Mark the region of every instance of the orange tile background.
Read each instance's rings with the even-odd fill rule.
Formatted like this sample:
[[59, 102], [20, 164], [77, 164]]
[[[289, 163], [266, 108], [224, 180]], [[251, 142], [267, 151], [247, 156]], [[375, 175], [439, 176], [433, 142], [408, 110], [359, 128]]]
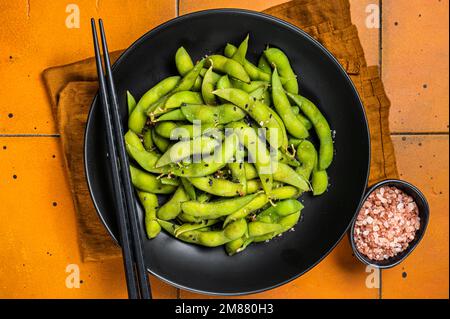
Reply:
[[[178, 15], [209, 8], [236, 7], [259, 10], [281, 3], [286, 0], [74, 0], [80, 9], [81, 25], [80, 29], [67, 29], [65, 25], [67, 1], [17, 0], [0, 1], [0, 84], [0, 164], [0, 232], [3, 236], [0, 248], [0, 298], [125, 298], [126, 293], [121, 260], [106, 260], [100, 263], [82, 263], [78, 252], [75, 215], [63, 165], [58, 137], [41, 77], [42, 70], [51, 66], [69, 63], [92, 55], [89, 17], [104, 17], [112, 50], [126, 47], [147, 30]], [[326, 259], [310, 272], [289, 284], [271, 291], [252, 296], [256, 298], [381, 298], [448, 298], [449, 285], [448, 272], [449, 169], [448, 110], [448, 0], [384, 0], [381, 5], [378, 0], [351, 0], [353, 22], [357, 25], [369, 64], [380, 66], [387, 91], [392, 102], [391, 127], [399, 168], [403, 178], [417, 184], [425, 193], [431, 205], [431, 220], [426, 236], [418, 248], [401, 266], [382, 272], [382, 289], [367, 288], [365, 283], [371, 272], [353, 258], [346, 238]], [[156, 298], [191, 298], [200, 296], [176, 289], [152, 278], [153, 291]], [[80, 288], [67, 289], [65, 285], [66, 266], [74, 263], [80, 267]], [[381, 29], [366, 27], [368, 5], [378, 5], [383, 19]]]

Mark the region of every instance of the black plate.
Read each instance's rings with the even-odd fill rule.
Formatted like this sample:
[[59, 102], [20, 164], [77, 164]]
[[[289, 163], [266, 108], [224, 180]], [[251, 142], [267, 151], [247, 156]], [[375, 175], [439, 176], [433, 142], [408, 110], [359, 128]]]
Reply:
[[[180, 242], [163, 233], [153, 240], [145, 240], [144, 247], [146, 264], [150, 273], [175, 286], [197, 292], [210, 294], [231, 295], [254, 293], [276, 287], [296, 278], [312, 268], [330, 252], [344, 235], [354, 216], [365, 190], [368, 176], [370, 156], [370, 145], [367, 121], [362, 104], [351, 81], [339, 64], [326, 49], [304, 32], [292, 25], [270, 16], [255, 12], [231, 9], [222, 9], [199, 12], [176, 18], [150, 31], [133, 44], [114, 65], [114, 73], [124, 127], [127, 119], [126, 90], [130, 90], [137, 98], [164, 77], [177, 74], [174, 62], [174, 55], [178, 47], [184, 46], [195, 60], [208, 53], [221, 52], [227, 42], [237, 44], [250, 32], [249, 60], [255, 61], [268, 44], [282, 48], [288, 55], [299, 79], [300, 92], [317, 103], [336, 132], [336, 158], [329, 170], [331, 186], [326, 194], [316, 199], [309, 195], [302, 196], [305, 206], [303, 217], [293, 232], [289, 232], [271, 242], [252, 245], [242, 253], [232, 257], [227, 256], [222, 247], [214, 249], [200, 247]], [[118, 237], [113, 196], [108, 164], [103, 119], [98, 102], [94, 100], [88, 120], [85, 138], [85, 162], [87, 179], [94, 204], [104, 224], [114, 238]], [[139, 207], [139, 213], [142, 221], [142, 211]], [[146, 237], [142, 226], [142, 236]]]

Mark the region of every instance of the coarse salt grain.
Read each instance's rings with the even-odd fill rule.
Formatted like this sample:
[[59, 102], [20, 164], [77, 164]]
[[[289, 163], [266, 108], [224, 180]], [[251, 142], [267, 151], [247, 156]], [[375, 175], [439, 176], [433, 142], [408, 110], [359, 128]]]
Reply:
[[382, 260], [390, 258], [403, 251], [408, 247], [410, 242], [414, 240], [416, 231], [420, 228], [420, 220], [418, 208], [412, 197], [395, 187], [384, 186], [377, 189], [370, 194], [363, 205], [355, 223], [354, 240], [358, 251], [373, 260]]

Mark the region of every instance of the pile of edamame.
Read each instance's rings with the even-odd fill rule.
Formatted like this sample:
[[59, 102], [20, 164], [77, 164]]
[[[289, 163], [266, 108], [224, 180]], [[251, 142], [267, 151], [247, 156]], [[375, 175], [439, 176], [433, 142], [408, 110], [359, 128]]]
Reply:
[[[231, 255], [241, 252], [252, 243], [265, 242], [293, 228], [298, 222], [303, 206], [298, 200], [302, 193], [310, 191], [317, 197], [327, 191], [328, 183], [327, 169], [333, 161], [333, 141], [329, 124], [315, 104], [300, 94], [297, 78], [285, 53], [278, 48], [269, 47], [263, 52], [256, 65], [246, 58], [249, 40], [248, 35], [238, 47], [227, 43], [223, 55], [217, 54], [207, 56], [194, 63], [188, 52], [181, 46], [175, 54], [175, 65], [180, 75], [165, 78], [144, 94], [137, 103], [131, 93], [127, 93], [129, 113], [128, 131], [125, 135], [126, 148], [131, 160], [130, 169], [132, 182], [145, 211], [145, 228], [149, 238], [155, 238], [162, 229], [182, 241], [209, 247], [225, 246], [226, 252]], [[160, 206], [157, 195], [166, 195], [170, 198]], [[313, 133], [318, 137], [318, 152], [310, 137]]]

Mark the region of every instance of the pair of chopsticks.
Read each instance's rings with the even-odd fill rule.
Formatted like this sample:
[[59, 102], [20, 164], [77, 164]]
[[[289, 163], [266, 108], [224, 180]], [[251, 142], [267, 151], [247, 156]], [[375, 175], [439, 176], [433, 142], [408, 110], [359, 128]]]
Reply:
[[112, 175], [114, 193], [116, 202], [117, 215], [122, 249], [128, 293], [129, 299], [151, 299], [151, 293], [150, 286], [144, 262], [141, 236], [140, 236], [138, 219], [131, 182], [129, 168], [129, 164], [124, 143], [122, 126], [120, 120], [118, 108], [118, 102], [114, 84], [105, 33], [102, 20], [103, 19], [99, 19], [99, 25], [102, 44], [105, 72], [104, 74], [97, 34], [95, 19], [91, 18], [91, 22], [95, 54], [99, 85], [99, 94], [101, 103], [103, 110], [106, 127], [107, 143]]

